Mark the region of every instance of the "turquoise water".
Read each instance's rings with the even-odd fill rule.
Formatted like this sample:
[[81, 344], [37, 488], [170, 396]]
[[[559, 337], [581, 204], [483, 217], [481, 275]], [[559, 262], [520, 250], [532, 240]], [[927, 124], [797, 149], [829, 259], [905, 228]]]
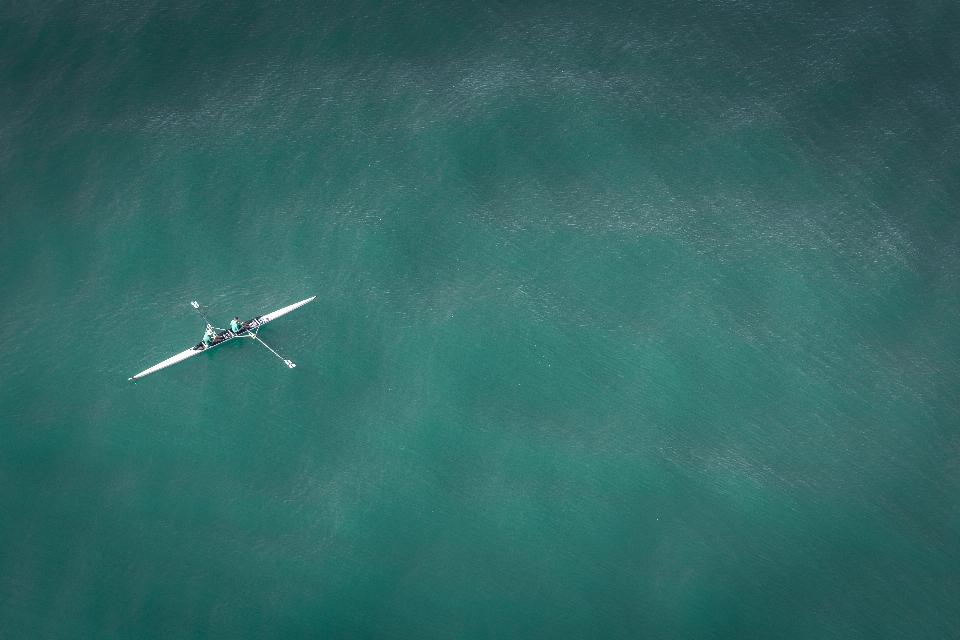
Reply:
[[[0, 295], [7, 318], [0, 336], [0, 638], [380, 637], [948, 638], [960, 636], [960, 7], [955, 2], [891, 3], [454, 3], [26, 2], [0, 5]], [[199, 341], [204, 326], [188, 303], [198, 299], [215, 323], [261, 314], [313, 295], [317, 300], [261, 330], [264, 341], [299, 366], [292, 371], [260, 345], [239, 340], [133, 383], [126, 378]]]

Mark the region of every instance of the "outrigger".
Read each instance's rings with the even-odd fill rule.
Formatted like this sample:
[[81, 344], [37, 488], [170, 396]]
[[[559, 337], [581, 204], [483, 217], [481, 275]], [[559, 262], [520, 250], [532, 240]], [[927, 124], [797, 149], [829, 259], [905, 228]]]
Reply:
[[214, 333], [208, 344], [202, 341], [196, 345], [153, 366], [133, 376], [128, 380], [135, 380], [220, 345], [234, 338], [251, 338], [263, 345], [286, 364], [291, 369], [297, 366], [289, 360], [285, 359], [260, 339], [257, 333], [260, 327], [267, 323], [296, 309], [314, 300], [316, 295], [309, 298], [267, 314], [260, 316], [239, 324], [238, 330], [222, 329], [212, 325], [200, 309], [199, 303], [194, 300], [191, 304], [207, 324], [207, 328]]

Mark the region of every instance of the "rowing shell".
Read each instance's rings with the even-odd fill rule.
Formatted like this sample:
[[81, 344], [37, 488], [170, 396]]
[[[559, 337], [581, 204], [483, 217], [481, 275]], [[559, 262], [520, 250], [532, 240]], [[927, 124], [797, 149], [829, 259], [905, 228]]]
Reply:
[[262, 316], [258, 316], [241, 324], [237, 332], [226, 330], [215, 335], [209, 345], [202, 342], [155, 365], [133, 376], [128, 380], [134, 380], [165, 368], [208, 350], [235, 338], [250, 335], [265, 324], [282, 316], [314, 300], [316, 295], [309, 298], [280, 309]]

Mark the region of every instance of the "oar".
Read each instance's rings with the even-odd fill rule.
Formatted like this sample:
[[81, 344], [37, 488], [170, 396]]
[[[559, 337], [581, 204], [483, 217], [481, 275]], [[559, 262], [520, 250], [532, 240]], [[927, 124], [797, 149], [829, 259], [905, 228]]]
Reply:
[[259, 342], [285, 363], [291, 369], [296, 367], [296, 364], [289, 360], [284, 358], [270, 347], [264, 342], [256, 334], [252, 333], [248, 336]]
[[208, 327], [223, 330], [218, 327], [214, 327], [206, 317], [200, 309], [200, 306], [197, 301], [192, 301], [191, 304], [193, 307], [200, 315], [206, 323]]

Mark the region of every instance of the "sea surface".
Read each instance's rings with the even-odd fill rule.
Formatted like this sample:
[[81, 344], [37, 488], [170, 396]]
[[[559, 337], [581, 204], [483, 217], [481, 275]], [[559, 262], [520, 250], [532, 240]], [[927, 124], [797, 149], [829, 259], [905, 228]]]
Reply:
[[[960, 638], [960, 3], [948, 1], [365, 2], [121, 1], [11, 0], [0, 7], [0, 638], [652, 638]], [[238, 340], [132, 383], [128, 377], [198, 342], [205, 325], [189, 304], [196, 299], [214, 324], [250, 318], [316, 294], [318, 299], [259, 332], [294, 369], [251, 340]]]

